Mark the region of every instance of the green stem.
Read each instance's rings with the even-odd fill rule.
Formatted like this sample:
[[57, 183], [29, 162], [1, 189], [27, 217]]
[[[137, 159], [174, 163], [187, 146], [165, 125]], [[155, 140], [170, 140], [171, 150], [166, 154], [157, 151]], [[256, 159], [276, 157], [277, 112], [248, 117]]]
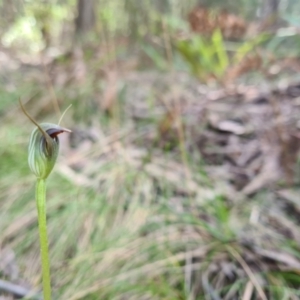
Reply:
[[44, 300], [51, 300], [51, 293], [50, 270], [49, 262], [48, 245], [47, 228], [46, 219], [46, 186], [45, 179], [37, 179], [36, 186], [36, 201], [38, 213], [38, 220], [39, 228], [40, 244], [41, 260], [42, 268], [43, 288]]

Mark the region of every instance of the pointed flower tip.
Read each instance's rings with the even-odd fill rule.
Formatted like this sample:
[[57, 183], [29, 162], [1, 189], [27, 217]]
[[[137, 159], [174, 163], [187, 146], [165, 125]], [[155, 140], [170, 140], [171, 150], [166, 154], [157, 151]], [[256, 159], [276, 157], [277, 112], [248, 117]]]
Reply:
[[62, 128], [63, 131], [68, 133], [72, 133], [72, 130], [66, 128]]
[[59, 125], [48, 123], [43, 123], [39, 125], [43, 131], [43, 133], [39, 128], [35, 128], [32, 133], [29, 144], [29, 148], [28, 161], [30, 168], [37, 178], [44, 179], [48, 177], [52, 170], [55, 164], [58, 155], [59, 147], [59, 140], [57, 136], [58, 135], [64, 132], [71, 132], [71, 130], [61, 127]]

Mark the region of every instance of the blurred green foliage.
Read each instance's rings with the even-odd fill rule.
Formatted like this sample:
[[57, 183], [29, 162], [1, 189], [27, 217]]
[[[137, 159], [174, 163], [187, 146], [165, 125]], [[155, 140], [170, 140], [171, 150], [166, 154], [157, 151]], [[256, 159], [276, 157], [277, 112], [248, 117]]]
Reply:
[[219, 78], [223, 75], [227, 68], [229, 63], [229, 60], [225, 46], [220, 30], [216, 30], [211, 37], [203, 37], [199, 35], [193, 35], [190, 39], [186, 40], [178, 41], [176, 46], [178, 50], [184, 58], [189, 65], [192, 72], [195, 76], [203, 80], [207, 79], [209, 76], [213, 76]]
[[[190, 30], [186, 21], [189, 11], [197, 4], [220, 9], [224, 8], [228, 11], [239, 14], [250, 22], [258, 20], [263, 8], [258, 0], [250, 2], [245, 0], [221, 2], [220, 0], [208, 1], [189, 0], [185, 1], [175, 0], [147, 0], [143, 1], [129, 0], [124, 1], [112, 0], [96, 0], [94, 3], [96, 15], [95, 29], [90, 33], [94, 44], [108, 44], [120, 38], [129, 40], [128, 49], [134, 47], [138, 49], [137, 56], [141, 51], [151, 60], [155, 67], [161, 70], [168, 70], [173, 63], [176, 69], [189, 69], [191, 73], [202, 80], [210, 76], [218, 79], [222, 77], [229, 65], [238, 63], [245, 55], [253, 50], [258, 45], [264, 44], [267, 50], [279, 55], [286, 55], [287, 44], [290, 55], [297, 56], [300, 52], [300, 39], [298, 32], [280, 31], [268, 37], [260, 35], [254, 39], [242, 41], [242, 45], [237, 45], [233, 55], [224, 41], [220, 32], [217, 28], [211, 37], [193, 35], [187, 39], [178, 41], [177, 35]], [[5, 1], [0, 1], [1, 16], [0, 23], [1, 42], [5, 47], [18, 49], [24, 53], [36, 53], [48, 48], [65, 51], [74, 47], [74, 41], [75, 29], [74, 24], [77, 13], [77, 0], [47, 0], [43, 1], [29, 0]], [[281, 4], [279, 12], [281, 18], [291, 26], [299, 26], [296, 12], [300, 10], [300, 5], [294, 1], [290, 0]], [[173, 49], [177, 49], [183, 59], [179, 59], [177, 53], [173, 54], [173, 61], [168, 57], [166, 40], [165, 35], [170, 35], [170, 39]]]

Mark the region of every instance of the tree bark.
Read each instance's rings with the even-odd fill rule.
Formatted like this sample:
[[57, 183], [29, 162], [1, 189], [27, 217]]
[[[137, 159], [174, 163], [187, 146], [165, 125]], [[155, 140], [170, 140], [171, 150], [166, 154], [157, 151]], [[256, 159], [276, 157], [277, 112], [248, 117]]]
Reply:
[[265, 23], [267, 26], [265, 27], [272, 27], [277, 25], [278, 19], [279, 8], [280, 0], [263, 0], [262, 4], [260, 17], [264, 24]]
[[76, 34], [80, 34], [85, 33], [89, 31], [94, 28], [95, 22], [95, 1], [93, 0], [77, 0], [77, 5], [78, 13], [77, 17], [75, 21], [76, 29]]
[[278, 11], [280, 0], [264, 0], [263, 2], [263, 6], [262, 10], [263, 10], [262, 16], [264, 17], [268, 17], [272, 15], [276, 15], [278, 12]]

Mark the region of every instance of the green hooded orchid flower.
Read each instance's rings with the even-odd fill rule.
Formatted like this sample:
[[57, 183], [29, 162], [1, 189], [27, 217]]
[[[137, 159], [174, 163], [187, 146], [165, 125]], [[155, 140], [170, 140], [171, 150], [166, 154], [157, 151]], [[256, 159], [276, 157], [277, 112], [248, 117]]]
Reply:
[[65, 132], [71, 132], [70, 130], [51, 123], [45, 123], [39, 124], [28, 114], [20, 101], [19, 102], [24, 113], [36, 126], [31, 135], [28, 150], [28, 161], [30, 169], [35, 175], [37, 179], [36, 184], [36, 201], [37, 207], [40, 242], [40, 247], [42, 271], [44, 300], [51, 300], [51, 288], [50, 267], [48, 249], [47, 222], [46, 215], [46, 180], [53, 168], [56, 162], [59, 150], [59, 143], [58, 134]]
[[51, 172], [55, 164], [58, 155], [59, 149], [59, 143], [58, 134], [65, 132], [71, 132], [69, 129], [63, 128], [58, 125], [53, 124], [49, 123], [41, 123], [38, 127], [34, 129], [31, 135], [29, 144], [28, 153], [28, 161], [30, 169], [34, 173], [37, 178], [42, 179], [46, 179]]

